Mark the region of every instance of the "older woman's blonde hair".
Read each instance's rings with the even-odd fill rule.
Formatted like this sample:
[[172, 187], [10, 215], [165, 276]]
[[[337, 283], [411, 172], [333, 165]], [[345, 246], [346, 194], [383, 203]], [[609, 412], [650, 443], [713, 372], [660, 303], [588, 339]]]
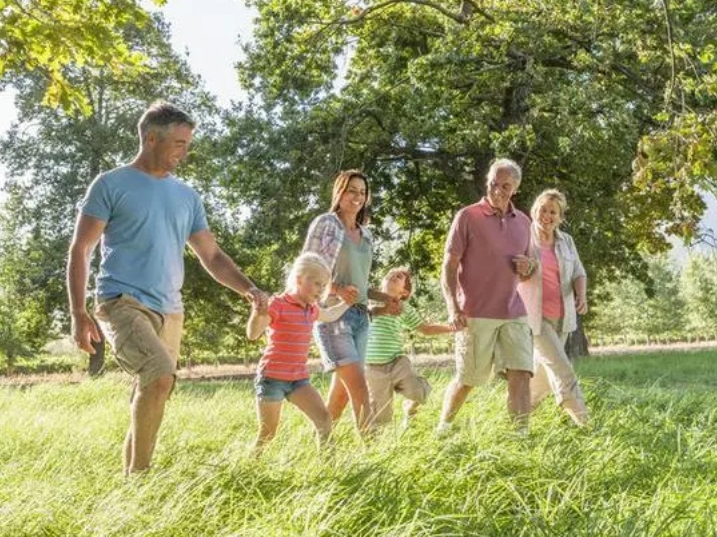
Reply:
[[546, 189], [537, 196], [532, 206], [530, 211], [533, 222], [537, 222], [539, 217], [539, 211], [541, 206], [548, 201], [553, 201], [559, 206], [561, 220], [563, 220], [566, 211], [568, 207], [565, 195], [561, 191], [554, 189]]

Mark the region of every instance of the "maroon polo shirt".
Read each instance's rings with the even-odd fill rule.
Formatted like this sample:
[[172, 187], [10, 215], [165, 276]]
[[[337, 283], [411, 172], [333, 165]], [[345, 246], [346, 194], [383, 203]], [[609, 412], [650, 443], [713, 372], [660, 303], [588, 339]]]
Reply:
[[458, 301], [468, 318], [513, 319], [527, 315], [525, 307], [517, 291], [518, 277], [512, 259], [517, 255], [528, 255], [530, 242], [530, 219], [511, 204], [505, 214], [501, 215], [483, 198], [477, 203], [463, 208], [456, 214], [447, 239], [446, 252], [460, 258], [458, 273]]

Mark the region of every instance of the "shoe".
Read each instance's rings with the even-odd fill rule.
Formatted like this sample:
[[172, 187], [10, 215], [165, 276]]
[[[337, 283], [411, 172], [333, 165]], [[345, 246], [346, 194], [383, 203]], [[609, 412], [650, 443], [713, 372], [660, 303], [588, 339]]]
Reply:
[[452, 430], [452, 422], [441, 421], [436, 428], [435, 433], [436, 438], [443, 438], [450, 434]]
[[401, 431], [404, 432], [408, 430], [413, 419], [413, 416], [406, 414], [405, 414], [402, 419], [401, 424]]

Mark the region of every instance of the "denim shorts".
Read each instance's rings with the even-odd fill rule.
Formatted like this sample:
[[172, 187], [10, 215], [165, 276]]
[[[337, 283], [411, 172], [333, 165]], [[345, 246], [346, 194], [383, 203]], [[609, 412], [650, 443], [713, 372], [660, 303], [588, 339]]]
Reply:
[[269, 378], [267, 377], [257, 376], [254, 383], [256, 396], [259, 400], [275, 402], [283, 401], [294, 391], [302, 387], [310, 384], [310, 379], [303, 379], [292, 381], [287, 381]]
[[365, 360], [369, 321], [368, 314], [364, 305], [354, 305], [347, 310], [338, 321], [330, 323], [316, 323], [314, 329], [314, 335], [321, 357], [324, 370], [328, 372], [342, 366], [357, 363], [363, 364]]

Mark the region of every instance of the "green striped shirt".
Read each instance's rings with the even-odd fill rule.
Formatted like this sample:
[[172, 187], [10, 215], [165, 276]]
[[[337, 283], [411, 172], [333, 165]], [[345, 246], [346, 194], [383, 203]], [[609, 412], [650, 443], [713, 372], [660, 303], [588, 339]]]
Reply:
[[383, 315], [373, 318], [369, 328], [366, 358], [366, 364], [386, 364], [394, 360], [397, 356], [405, 354], [402, 334], [403, 330], [413, 331], [424, 322], [415, 309], [407, 303], [403, 302], [403, 312], [399, 315]]

